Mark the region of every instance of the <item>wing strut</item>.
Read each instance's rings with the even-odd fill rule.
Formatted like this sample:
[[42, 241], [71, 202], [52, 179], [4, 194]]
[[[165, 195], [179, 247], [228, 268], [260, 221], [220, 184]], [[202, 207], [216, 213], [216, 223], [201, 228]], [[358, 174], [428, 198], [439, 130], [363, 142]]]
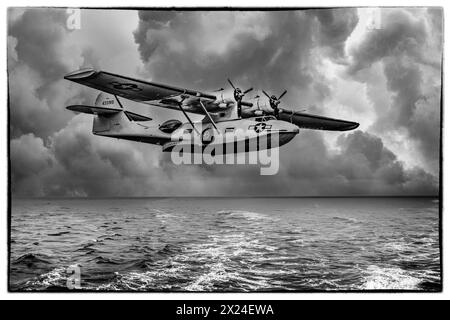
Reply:
[[123, 106], [117, 96], [118, 95], [114, 95], [115, 98], [121, 108], [123, 109]]
[[203, 110], [213, 126], [214, 126], [215, 130], [219, 133], [220, 133], [214, 121], [205, 107], [200, 98], [199, 100], [200, 104]]
[[191, 119], [187, 114], [185, 110], [183, 109], [182, 104], [185, 98], [183, 98], [178, 104], [179, 109], [180, 109], [191, 125], [196, 132], [196, 133], [200, 135], [199, 131], [197, 129], [194, 125], [193, 121]]

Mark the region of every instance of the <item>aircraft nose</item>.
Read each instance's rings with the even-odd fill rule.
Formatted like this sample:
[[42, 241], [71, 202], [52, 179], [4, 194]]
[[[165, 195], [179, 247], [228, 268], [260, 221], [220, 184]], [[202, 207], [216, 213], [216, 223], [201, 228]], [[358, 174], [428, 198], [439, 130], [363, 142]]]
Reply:
[[293, 133], [298, 134], [299, 132], [299, 127], [293, 124], [289, 123], [286, 124], [288, 124], [287, 129], [289, 131]]

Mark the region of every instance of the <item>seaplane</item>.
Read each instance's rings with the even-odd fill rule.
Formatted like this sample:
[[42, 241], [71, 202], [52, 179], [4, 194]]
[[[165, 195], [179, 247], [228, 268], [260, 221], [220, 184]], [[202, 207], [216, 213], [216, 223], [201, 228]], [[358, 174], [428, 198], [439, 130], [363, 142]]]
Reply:
[[[280, 107], [281, 99], [286, 95], [287, 90], [278, 96], [261, 91], [267, 98], [267, 103], [259, 104], [259, 95], [252, 99], [243, 100], [253, 88], [243, 90], [227, 79], [233, 94], [224, 98], [224, 88], [209, 92], [195, 90], [142, 80], [90, 68], [85, 68], [65, 75], [64, 79], [101, 91], [97, 97], [94, 105], [72, 105], [65, 107], [74, 112], [94, 115], [92, 133], [99, 136], [142, 142], [161, 146], [163, 152], [171, 152], [178, 144], [200, 145], [201, 149], [211, 145], [228, 143], [237, 144], [241, 142], [245, 149], [231, 148], [232, 152], [251, 151], [249, 146], [254, 146], [257, 150], [278, 147], [288, 143], [303, 129], [338, 131], [354, 130], [359, 126], [357, 122], [335, 119]], [[132, 111], [128, 106], [131, 102], [141, 105], [176, 110], [182, 113], [178, 119], [169, 118], [155, 121], [149, 113], [139, 113]], [[277, 143], [270, 143], [275, 136]], [[258, 99], [256, 102], [248, 101]]]

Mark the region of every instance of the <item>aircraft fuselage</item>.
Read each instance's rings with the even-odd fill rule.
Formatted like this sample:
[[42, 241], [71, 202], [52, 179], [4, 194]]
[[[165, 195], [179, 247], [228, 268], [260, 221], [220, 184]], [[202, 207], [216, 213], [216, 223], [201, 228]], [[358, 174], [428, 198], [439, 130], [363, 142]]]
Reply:
[[296, 125], [283, 121], [278, 120], [271, 116], [265, 116], [243, 119], [230, 120], [214, 123], [204, 120], [200, 122], [188, 123], [173, 123], [174, 128], [162, 123], [155, 126], [154, 121], [144, 122], [123, 121], [123, 115], [119, 114], [112, 117], [102, 117], [96, 116], [94, 120], [93, 133], [102, 136], [161, 145], [164, 151], [171, 151], [176, 145], [188, 145], [205, 147], [209, 146], [222, 145], [225, 150], [234, 150], [231, 152], [245, 152], [266, 149], [281, 146], [289, 142], [299, 133], [299, 129]]

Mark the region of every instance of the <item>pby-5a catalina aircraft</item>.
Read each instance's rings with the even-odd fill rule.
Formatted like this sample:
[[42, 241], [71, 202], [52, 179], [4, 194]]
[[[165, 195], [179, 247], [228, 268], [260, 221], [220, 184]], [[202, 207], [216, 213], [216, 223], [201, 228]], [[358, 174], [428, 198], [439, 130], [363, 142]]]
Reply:
[[[270, 145], [259, 143], [273, 134], [278, 137], [278, 146], [284, 145], [290, 141], [299, 133], [299, 129], [310, 129], [340, 131], [353, 130], [360, 125], [355, 122], [335, 119], [279, 108], [281, 98], [287, 93], [286, 89], [280, 96], [270, 95], [263, 90], [269, 101], [269, 105], [260, 106], [258, 101], [256, 105], [242, 98], [254, 88], [243, 91], [227, 79], [234, 91], [233, 98], [224, 98], [223, 93], [215, 95], [222, 89], [209, 93], [162, 84], [130, 78], [103, 71], [98, 71], [91, 69], [82, 69], [68, 74], [63, 78], [102, 91], [98, 96], [94, 106], [78, 105], [71, 105], [66, 108], [70, 110], [94, 115], [92, 134], [103, 136], [154, 144], [162, 146], [163, 151], [170, 151], [188, 135], [196, 135], [203, 146], [210, 145], [223, 140], [216, 138], [228, 135], [233, 136], [234, 141], [248, 140], [250, 136], [257, 140], [256, 144], [258, 149], [274, 147]], [[130, 111], [127, 107], [127, 100], [131, 100], [142, 104], [177, 110], [183, 113], [186, 123], [172, 118], [161, 123], [157, 123], [150, 117]], [[201, 121], [192, 121], [192, 114], [199, 114], [204, 116]]]

